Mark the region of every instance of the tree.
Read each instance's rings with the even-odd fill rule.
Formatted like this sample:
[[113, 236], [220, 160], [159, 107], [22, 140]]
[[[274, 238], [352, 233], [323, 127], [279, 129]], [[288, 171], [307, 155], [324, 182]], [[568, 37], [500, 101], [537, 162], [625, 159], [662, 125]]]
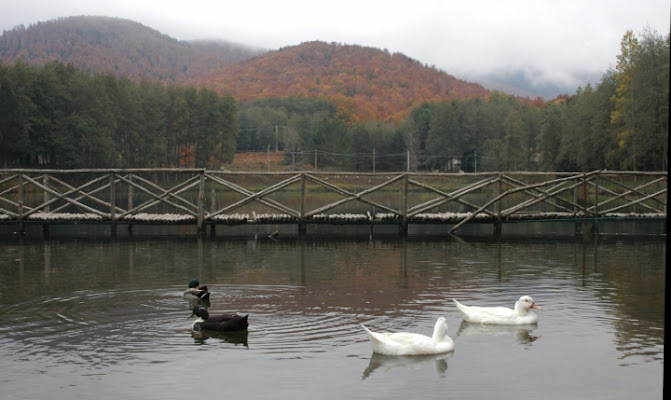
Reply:
[[637, 150], [636, 149], [634, 93], [634, 86], [632, 82], [639, 52], [639, 45], [631, 30], [627, 30], [621, 41], [621, 54], [617, 56], [617, 63], [616, 72], [614, 76], [617, 83], [616, 95], [612, 99], [615, 107], [611, 114], [611, 122], [618, 125], [618, 144], [621, 149], [627, 152], [627, 167], [635, 170], [637, 166], [636, 157]]
[[452, 168], [452, 161], [462, 153], [463, 149], [461, 131], [459, 124], [459, 109], [457, 100], [447, 103], [441, 103], [436, 106], [433, 113], [426, 143], [426, 148], [425, 152], [426, 156], [425, 167], [449, 172]]
[[21, 165], [30, 158], [28, 150], [31, 143], [31, 132], [33, 128], [32, 116], [36, 114], [38, 106], [34, 103], [32, 91], [35, 87], [36, 74], [26, 63], [18, 62], [11, 68], [0, 65], [0, 157], [5, 168], [11, 165]]
[[405, 148], [410, 154], [410, 159], [412, 164], [408, 168], [411, 170], [415, 170], [423, 164], [424, 160], [424, 152], [426, 141], [429, 135], [435, 104], [425, 103], [412, 111], [408, 119], [401, 125], [404, 138], [404, 144]]
[[526, 147], [526, 134], [520, 113], [516, 110], [512, 110], [505, 119], [503, 123], [504, 140], [503, 142], [505, 151], [503, 161], [505, 170], [517, 170], [526, 169], [527, 154]]
[[553, 171], [557, 170], [557, 162], [561, 138], [562, 127], [565, 123], [565, 117], [564, 115], [566, 108], [563, 104], [550, 104], [543, 109], [542, 113], [539, 139], [537, 144], [540, 155], [540, 166], [543, 171]]
[[654, 31], [648, 29], [643, 34], [637, 48], [636, 67], [633, 71], [632, 86], [635, 97], [634, 112], [635, 134], [634, 138], [637, 152], [634, 156], [637, 161], [638, 168], [649, 170], [668, 170], [669, 74], [669, 42], [668, 35], [666, 41]]

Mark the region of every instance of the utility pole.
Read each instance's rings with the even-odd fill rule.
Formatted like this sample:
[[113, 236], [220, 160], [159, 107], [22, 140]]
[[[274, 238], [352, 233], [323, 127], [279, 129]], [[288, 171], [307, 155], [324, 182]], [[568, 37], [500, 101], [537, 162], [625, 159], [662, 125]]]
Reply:
[[275, 125], [275, 130], [276, 142], [275, 151], [277, 154], [278, 150], [278, 125]]
[[377, 172], [376, 171], [375, 160], [376, 162], [375, 157], [375, 148], [373, 148], [373, 173]]

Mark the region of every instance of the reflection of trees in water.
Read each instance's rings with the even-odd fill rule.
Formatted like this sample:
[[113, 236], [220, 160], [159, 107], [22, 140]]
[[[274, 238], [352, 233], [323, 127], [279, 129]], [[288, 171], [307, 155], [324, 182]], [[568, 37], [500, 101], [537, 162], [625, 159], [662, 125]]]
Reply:
[[[285, 285], [276, 295], [268, 290], [262, 294], [279, 310], [291, 312], [325, 307], [366, 314], [401, 318], [403, 323], [414, 323], [413, 314], [444, 309], [452, 292], [472, 293], [498, 301], [516, 289], [538, 288], [548, 284], [552, 290], [560, 283], [592, 303], [599, 317], [612, 321], [617, 349], [626, 357], [639, 354], [651, 360], [663, 355], [664, 333], [666, 244], [664, 239], [605, 236], [596, 236], [586, 240], [582, 237], [482, 237], [374, 238], [312, 237], [300, 239], [281, 236], [276, 241], [260, 235], [256, 238], [156, 238], [63, 240], [4, 242], [5, 258], [16, 266], [16, 275], [7, 277], [25, 291], [43, 296], [60, 296], [81, 289], [103, 292], [112, 288], [141, 286], [149, 295], [154, 288], [163, 292], [174, 286], [178, 295], [186, 277], [196, 276], [214, 287], [217, 306], [224, 304], [233, 312], [248, 309], [267, 299], [249, 298], [244, 288], [253, 285]], [[14, 301], [9, 291], [1, 293], [5, 302]]]
[[601, 304], [605, 307], [611, 308], [612, 317], [616, 339], [615, 344], [623, 359], [633, 356], [641, 356], [647, 359], [663, 359], [665, 329], [664, 325], [666, 278], [666, 243], [657, 242], [630, 240], [604, 239], [600, 244], [591, 246], [583, 246], [582, 268], [587, 278], [591, 276], [599, 279], [599, 284], [592, 285]]

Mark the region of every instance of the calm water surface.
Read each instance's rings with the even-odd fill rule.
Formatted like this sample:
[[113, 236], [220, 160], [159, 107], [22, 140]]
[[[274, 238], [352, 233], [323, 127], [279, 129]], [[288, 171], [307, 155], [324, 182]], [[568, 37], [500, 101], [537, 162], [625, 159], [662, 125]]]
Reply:
[[[195, 397], [274, 399], [406, 398], [501, 399], [535, 398], [552, 399], [661, 398], [663, 389], [666, 238], [597, 237], [588, 242], [575, 238], [458, 239], [453, 237], [399, 239], [288, 237], [275, 240], [263, 236], [243, 238], [208, 238], [68, 239], [36, 240], [0, 239], [0, 385], [3, 399], [129, 398], [164, 399]], [[376, 330], [430, 333], [438, 316], [445, 316], [457, 348], [447, 355], [426, 357], [381, 357], [373, 354], [360, 323]], [[249, 334], [194, 337], [190, 331], [189, 306], [180, 294], [194, 276], [213, 291], [210, 311], [250, 313]], [[543, 308], [538, 325], [518, 328], [486, 327], [462, 323], [451, 298], [470, 304], [511, 306], [521, 294], [530, 294]]]

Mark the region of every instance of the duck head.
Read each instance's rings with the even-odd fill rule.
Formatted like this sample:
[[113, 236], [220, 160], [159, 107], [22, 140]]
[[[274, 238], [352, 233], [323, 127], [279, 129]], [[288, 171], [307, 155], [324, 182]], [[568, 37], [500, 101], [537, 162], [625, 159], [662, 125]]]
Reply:
[[199, 285], [199, 281], [196, 279], [192, 279], [189, 283], [189, 288], [197, 288], [201, 285]]
[[441, 316], [442, 317], [439, 317], [434, 327], [434, 331], [432, 337], [432, 339], [436, 342], [442, 341], [447, 334], [448, 328], [446, 321], [446, 318]]
[[532, 309], [539, 310], [543, 309], [535, 303], [532, 297], [526, 295], [521, 297], [515, 304], [515, 309], [519, 315], [523, 315], [528, 313]]

